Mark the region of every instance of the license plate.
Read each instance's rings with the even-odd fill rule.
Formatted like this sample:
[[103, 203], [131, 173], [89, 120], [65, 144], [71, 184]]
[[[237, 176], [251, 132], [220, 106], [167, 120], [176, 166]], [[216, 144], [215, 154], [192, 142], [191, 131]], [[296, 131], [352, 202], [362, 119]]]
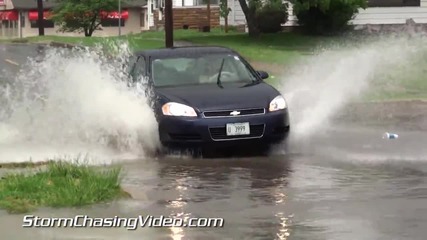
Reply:
[[244, 123], [234, 123], [226, 124], [226, 132], [227, 136], [245, 135], [249, 135], [250, 133], [250, 126], [248, 122]]

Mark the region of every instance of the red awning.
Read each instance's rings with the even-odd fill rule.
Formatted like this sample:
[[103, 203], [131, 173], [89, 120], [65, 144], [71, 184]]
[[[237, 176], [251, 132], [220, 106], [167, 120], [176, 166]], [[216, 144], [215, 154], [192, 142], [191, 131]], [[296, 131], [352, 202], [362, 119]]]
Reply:
[[[29, 11], [28, 16], [29, 20], [32, 21], [37, 21], [38, 19], [38, 11], [36, 10], [31, 10], [33, 11]], [[47, 19], [51, 16], [51, 12], [49, 11], [44, 11], [43, 14], [43, 19]]]
[[[119, 12], [115, 11], [113, 12], [109, 12], [101, 11], [101, 18], [106, 19], [119, 19], [120, 17], [120, 16]], [[125, 10], [121, 12], [121, 18], [127, 20], [129, 18], [129, 14], [127, 10]]]
[[7, 20], [16, 21], [20, 18], [19, 17], [18, 11], [12, 10], [8, 11], [0, 11], [0, 20]]

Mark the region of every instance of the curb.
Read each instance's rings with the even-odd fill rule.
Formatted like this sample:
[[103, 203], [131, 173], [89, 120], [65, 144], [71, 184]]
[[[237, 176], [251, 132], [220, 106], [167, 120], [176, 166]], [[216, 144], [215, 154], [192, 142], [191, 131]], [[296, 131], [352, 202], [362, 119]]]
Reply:
[[48, 43], [47, 45], [54, 47], [59, 47], [66, 48], [70, 49], [78, 47], [82, 47], [82, 46], [74, 44], [52, 41], [53, 42]]

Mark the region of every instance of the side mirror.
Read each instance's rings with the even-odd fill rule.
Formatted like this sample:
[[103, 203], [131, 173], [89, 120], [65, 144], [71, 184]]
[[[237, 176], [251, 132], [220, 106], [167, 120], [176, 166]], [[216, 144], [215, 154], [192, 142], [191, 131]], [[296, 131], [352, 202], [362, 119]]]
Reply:
[[269, 75], [267, 72], [263, 71], [257, 71], [257, 72], [261, 78], [262, 79], [266, 79], [270, 76]]

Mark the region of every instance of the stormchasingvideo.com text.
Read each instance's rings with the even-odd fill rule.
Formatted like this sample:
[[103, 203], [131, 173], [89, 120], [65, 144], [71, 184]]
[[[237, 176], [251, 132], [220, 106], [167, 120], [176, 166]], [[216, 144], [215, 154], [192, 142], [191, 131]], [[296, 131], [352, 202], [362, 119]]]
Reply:
[[137, 228], [154, 227], [179, 227], [220, 228], [224, 226], [224, 218], [190, 218], [186, 219], [160, 216], [156, 217], [151, 215], [134, 217], [133, 218], [119, 217], [117, 216], [108, 218], [100, 218], [90, 217], [86, 215], [77, 215], [74, 217], [42, 217], [31, 215], [26, 215], [23, 219], [23, 227], [30, 228], [30, 227], [41, 228], [57, 227], [59, 228], [63, 227], [74, 228], [113, 228], [122, 227], [131, 230], [136, 230]]

